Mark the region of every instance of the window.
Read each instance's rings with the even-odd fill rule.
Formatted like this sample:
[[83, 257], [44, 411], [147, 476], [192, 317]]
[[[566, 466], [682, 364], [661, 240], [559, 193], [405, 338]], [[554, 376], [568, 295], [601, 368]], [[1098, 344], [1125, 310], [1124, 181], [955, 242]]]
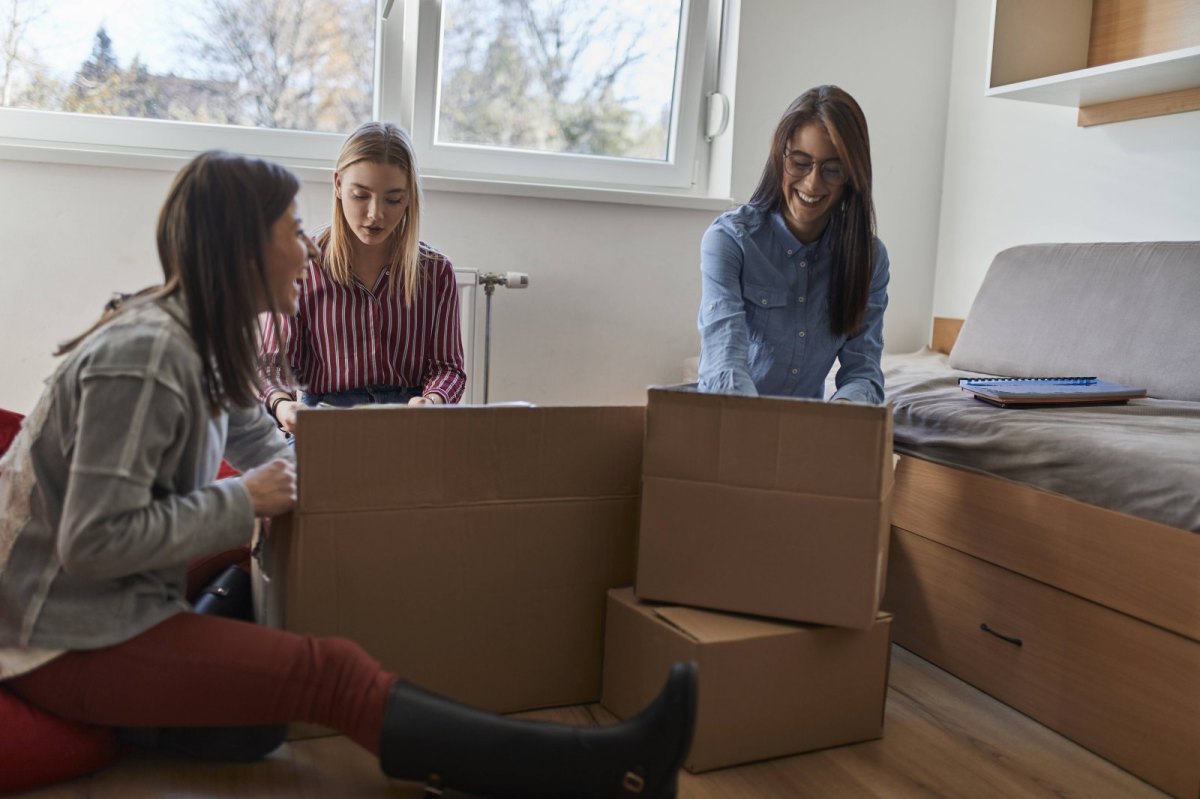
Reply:
[[309, 0], [0, 0], [0, 143], [185, 156], [214, 146], [279, 159], [294, 165], [329, 167], [344, 134], [362, 120], [384, 117], [411, 130], [424, 174], [459, 178], [687, 190], [702, 179], [701, 94], [715, 80], [713, 0]]
[[445, 0], [422, 3], [418, 52], [413, 133], [424, 164], [442, 174], [519, 176], [555, 181], [684, 187], [691, 185], [696, 141], [700, 132], [699, 100], [703, 83], [707, 4], [694, 0], [472, 0]]

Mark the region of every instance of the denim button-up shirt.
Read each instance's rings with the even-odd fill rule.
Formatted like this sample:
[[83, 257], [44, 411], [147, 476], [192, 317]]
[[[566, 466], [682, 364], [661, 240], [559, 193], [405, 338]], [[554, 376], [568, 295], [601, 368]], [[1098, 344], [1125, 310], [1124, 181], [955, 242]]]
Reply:
[[825, 379], [836, 358], [839, 363], [834, 398], [874, 404], [883, 403], [882, 328], [889, 277], [889, 260], [884, 246], [877, 238], [868, 304], [862, 326], [854, 336], [837, 336], [831, 332], [829, 307], [833, 264], [831, 249], [837, 223], [831, 221], [822, 237], [812, 244], [803, 244], [791, 233], [780, 213], [746, 205], [720, 216], [707, 231], [701, 243], [702, 297], [698, 320], [701, 342], [699, 378], [701, 391], [755, 395], [777, 395], [822, 399]]

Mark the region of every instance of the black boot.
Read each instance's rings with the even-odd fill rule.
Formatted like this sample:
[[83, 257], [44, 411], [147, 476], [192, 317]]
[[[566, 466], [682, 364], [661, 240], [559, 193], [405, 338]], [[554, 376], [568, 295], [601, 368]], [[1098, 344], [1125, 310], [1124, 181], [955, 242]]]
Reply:
[[696, 714], [698, 677], [696, 663], [675, 663], [661, 694], [637, 716], [614, 726], [593, 728], [505, 718], [456, 703], [402, 681], [393, 687], [385, 714], [380, 757], [382, 769], [388, 776], [501, 799], [616, 799], [623, 796], [644, 799], [675, 799], [677, 774], [690, 748]]

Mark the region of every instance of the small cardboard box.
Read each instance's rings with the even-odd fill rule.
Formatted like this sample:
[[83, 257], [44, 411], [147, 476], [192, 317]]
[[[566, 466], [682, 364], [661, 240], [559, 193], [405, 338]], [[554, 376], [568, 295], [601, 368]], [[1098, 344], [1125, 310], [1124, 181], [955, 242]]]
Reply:
[[864, 629], [874, 625], [885, 580], [893, 474], [891, 406], [707, 394], [676, 388], [650, 390], [647, 413], [636, 587], [639, 598], [784, 619]]
[[596, 701], [600, 688], [606, 590], [632, 583], [644, 418], [644, 408], [447, 407], [443, 408], [370, 407], [302, 412], [297, 435], [299, 502], [292, 514], [275, 519], [261, 555], [260, 619], [279, 628], [321, 636], [345, 636], [360, 644], [385, 667], [429, 689], [490, 711], [505, 712]]
[[891, 616], [882, 612], [867, 630], [779, 622], [689, 608], [639, 602], [628, 588], [609, 592], [602, 704], [617, 716], [628, 719], [649, 703], [661, 689], [671, 662], [691, 659], [699, 664], [699, 708], [693, 745], [685, 765], [692, 773], [882, 737], [889, 660]]

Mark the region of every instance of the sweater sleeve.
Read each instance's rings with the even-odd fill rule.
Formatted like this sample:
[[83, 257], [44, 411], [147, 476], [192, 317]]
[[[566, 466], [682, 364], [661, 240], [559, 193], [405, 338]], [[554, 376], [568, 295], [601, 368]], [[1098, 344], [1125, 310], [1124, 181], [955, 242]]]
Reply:
[[74, 447], [57, 539], [60, 562], [67, 573], [94, 579], [114, 579], [139, 572], [180, 565], [207, 553], [237, 546], [249, 540], [254, 525], [251, 498], [239, 479], [221, 481], [192, 490], [180, 490], [171, 483], [183, 449], [178, 443], [208, 421], [208, 409], [196, 406], [186, 381], [199, 379], [182, 365], [194, 362], [195, 354], [173, 351], [169, 332], [163, 329], [99, 353], [81, 369]]

